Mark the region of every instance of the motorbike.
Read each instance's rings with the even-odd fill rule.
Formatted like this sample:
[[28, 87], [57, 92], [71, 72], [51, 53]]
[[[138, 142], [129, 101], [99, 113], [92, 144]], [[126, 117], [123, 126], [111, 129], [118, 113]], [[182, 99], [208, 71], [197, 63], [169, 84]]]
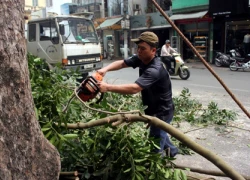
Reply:
[[230, 55], [219, 52], [216, 52], [215, 61], [215, 65], [218, 67], [223, 67], [221, 66], [228, 67], [229, 67], [229, 66], [235, 59], [234, 60], [231, 56], [230, 58]]
[[227, 54], [220, 52], [216, 52], [215, 61], [215, 65], [218, 67], [224, 66], [225, 67], [229, 67], [231, 63], [235, 61], [235, 59], [242, 59], [241, 56], [241, 54], [235, 49], [231, 49], [233, 50], [230, 50], [228, 54]]
[[[172, 76], [179, 76], [181, 79], [186, 80], [190, 77], [190, 72], [187, 66], [184, 65], [184, 61], [182, 60], [181, 55], [177, 53], [173, 53], [173, 55], [172, 55], [174, 58], [176, 62], [176, 64], [174, 68], [174, 71], [171, 70], [171, 68], [169, 68], [170, 70], [168, 71], [171, 77]], [[171, 62], [171, 66], [173, 67], [174, 66], [174, 62]], [[168, 64], [166, 64], [162, 61], [166, 68], [167, 65]]]
[[250, 69], [250, 60], [246, 61], [246, 59], [242, 58], [240, 59], [235, 59], [234, 62], [231, 63], [229, 67], [231, 71], [237, 71], [238, 69], [242, 69], [244, 71], [246, 69]]

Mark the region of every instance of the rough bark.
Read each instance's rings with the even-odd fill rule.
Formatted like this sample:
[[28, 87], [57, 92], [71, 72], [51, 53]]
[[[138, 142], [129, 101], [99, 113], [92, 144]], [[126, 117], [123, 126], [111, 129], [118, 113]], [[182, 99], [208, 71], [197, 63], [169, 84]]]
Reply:
[[53, 180], [58, 179], [60, 170], [60, 159], [59, 154], [55, 147], [50, 144], [43, 135], [35, 115], [34, 106], [29, 79], [29, 75], [26, 57], [26, 47], [24, 33], [24, 0], [1, 0], [0, 3], [0, 82], [0, 179], [7, 180]]

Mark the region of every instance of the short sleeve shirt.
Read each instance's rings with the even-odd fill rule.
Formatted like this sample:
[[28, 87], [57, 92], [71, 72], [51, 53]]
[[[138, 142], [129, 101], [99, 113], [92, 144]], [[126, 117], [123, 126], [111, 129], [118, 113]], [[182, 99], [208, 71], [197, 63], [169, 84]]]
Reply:
[[160, 57], [154, 57], [154, 58], [150, 63], [146, 65], [142, 63], [142, 61], [137, 57], [139, 56], [133, 56], [123, 61], [127, 64], [125, 65], [135, 68], [139, 67], [139, 78], [134, 82], [137, 84], [142, 88], [143, 88], [142, 93], [141, 91], [142, 97], [143, 105], [147, 106], [147, 109], [145, 110], [145, 114], [150, 115], [154, 115], [163, 113], [164, 114], [168, 113], [173, 110], [174, 104], [173, 106], [172, 95], [172, 88], [171, 81], [169, 75], [167, 71], [163, 66], [159, 58]]

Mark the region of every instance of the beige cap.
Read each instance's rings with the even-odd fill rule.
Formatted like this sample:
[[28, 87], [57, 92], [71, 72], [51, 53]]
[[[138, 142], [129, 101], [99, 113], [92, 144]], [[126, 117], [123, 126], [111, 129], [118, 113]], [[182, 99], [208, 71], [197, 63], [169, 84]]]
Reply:
[[139, 37], [135, 39], [132, 39], [130, 40], [136, 43], [141, 42], [139, 41], [143, 41], [147, 43], [152, 46], [158, 46], [158, 44], [159, 40], [158, 37], [155, 33], [147, 31], [145, 32], [143, 32]]

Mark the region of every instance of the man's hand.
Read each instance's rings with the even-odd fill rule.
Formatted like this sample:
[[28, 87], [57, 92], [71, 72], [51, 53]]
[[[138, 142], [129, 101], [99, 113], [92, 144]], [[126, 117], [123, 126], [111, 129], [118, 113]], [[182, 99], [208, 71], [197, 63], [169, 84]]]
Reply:
[[107, 71], [103, 68], [96, 71], [102, 76], [103, 77], [104, 77]]
[[98, 81], [97, 84], [100, 90], [100, 92], [107, 92], [108, 90], [109, 84], [106, 83], [102, 81]]

